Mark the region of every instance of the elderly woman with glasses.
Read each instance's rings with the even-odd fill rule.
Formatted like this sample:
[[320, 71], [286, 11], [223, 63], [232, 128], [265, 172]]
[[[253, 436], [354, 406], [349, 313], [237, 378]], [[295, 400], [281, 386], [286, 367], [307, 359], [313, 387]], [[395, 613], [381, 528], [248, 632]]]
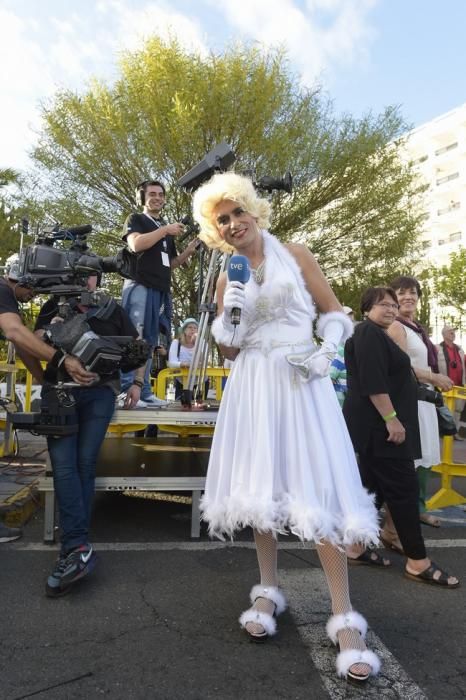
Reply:
[[[345, 350], [348, 390], [343, 410], [352, 440], [359, 457], [359, 467], [362, 481], [368, 490], [376, 495], [376, 506], [387, 503], [407, 559], [404, 575], [412, 580], [455, 589], [459, 584], [458, 579], [449, 575], [427, 557], [419, 519], [418, 502], [419, 490], [414, 463], [421, 453], [418, 418], [417, 383], [412, 371], [410, 357], [391, 338], [388, 332], [398, 313], [398, 299], [394, 290], [387, 287], [371, 287], [364, 292], [361, 302], [361, 312], [366, 319], [356, 327], [353, 337], [346, 342]], [[369, 560], [370, 554], [357, 544], [346, 549], [349, 558], [362, 563], [376, 563]]]

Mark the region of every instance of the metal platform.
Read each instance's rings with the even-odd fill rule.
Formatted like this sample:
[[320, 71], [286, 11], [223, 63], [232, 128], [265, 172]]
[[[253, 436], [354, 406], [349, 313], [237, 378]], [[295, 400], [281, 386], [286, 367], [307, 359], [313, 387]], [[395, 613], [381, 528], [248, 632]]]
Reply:
[[[143, 438], [125, 437], [109, 437], [105, 439], [100, 451], [96, 471], [95, 491], [190, 491], [192, 496], [191, 517], [191, 537], [196, 538], [200, 536], [200, 518], [199, 503], [201, 493], [204, 489], [211, 442], [211, 437], [191, 437], [186, 438], [178, 437]], [[44, 540], [49, 543], [55, 540], [55, 497], [50, 463], [47, 459], [46, 475], [39, 483], [39, 490], [45, 494]], [[154, 409], [142, 410], [137, 413], [150, 413], [148, 423], [154, 423]], [[117, 414], [126, 414], [117, 418], [128, 420], [128, 411], [118, 411]], [[166, 423], [165, 415], [158, 423]], [[191, 418], [188, 424], [193, 425], [192, 414]], [[179, 420], [176, 416], [171, 420]], [[212, 419], [206, 416], [207, 421]]]
[[112, 418], [111, 425], [134, 423], [139, 423], [163, 425], [186, 426], [196, 427], [195, 426], [215, 427], [218, 410], [199, 410], [201, 411], [167, 408], [152, 408], [131, 409], [117, 409]]

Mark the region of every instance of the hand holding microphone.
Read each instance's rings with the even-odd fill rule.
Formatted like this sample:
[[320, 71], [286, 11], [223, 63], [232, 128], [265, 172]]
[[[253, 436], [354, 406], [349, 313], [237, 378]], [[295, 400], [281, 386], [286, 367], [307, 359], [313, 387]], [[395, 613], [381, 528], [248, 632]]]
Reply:
[[235, 255], [230, 258], [227, 271], [229, 283], [224, 296], [224, 327], [239, 326], [241, 319], [241, 314], [245, 301], [245, 286], [250, 277], [249, 261], [245, 256]]
[[245, 297], [245, 284], [237, 281], [232, 281], [229, 285], [224, 295], [224, 314], [225, 322], [230, 326], [235, 326], [239, 325], [241, 318], [241, 312], [244, 307]]
[[212, 332], [217, 343], [222, 344], [229, 347], [240, 348], [243, 337], [247, 330], [247, 323], [241, 324], [241, 315], [245, 306], [246, 288], [246, 284], [250, 276], [249, 262], [245, 256], [235, 255], [230, 258], [227, 269], [228, 285], [225, 291], [223, 301], [223, 313], [216, 318], [212, 325]]

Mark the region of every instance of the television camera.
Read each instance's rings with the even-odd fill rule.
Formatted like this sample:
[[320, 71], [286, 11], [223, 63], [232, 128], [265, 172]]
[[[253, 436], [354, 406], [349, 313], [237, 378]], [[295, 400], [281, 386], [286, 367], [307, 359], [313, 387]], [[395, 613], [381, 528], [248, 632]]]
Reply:
[[[52, 322], [45, 329], [43, 340], [57, 349], [56, 360], [49, 363], [44, 375], [45, 381], [41, 411], [37, 413], [11, 413], [14, 428], [23, 428], [41, 435], [69, 435], [76, 431], [76, 427], [70, 417], [74, 412], [74, 397], [68, 389], [79, 386], [69, 380], [63, 365], [63, 358], [68, 354], [77, 357], [87, 370], [94, 372], [103, 378], [109, 377], [119, 370], [129, 371], [143, 365], [149, 357], [150, 349], [146, 341], [128, 336], [99, 336], [90, 328], [89, 318], [97, 318], [104, 320], [110, 318], [116, 307], [116, 301], [101, 290], [90, 291], [87, 285], [89, 277], [95, 274], [100, 278], [102, 272], [118, 272], [113, 258], [102, 258], [92, 253], [87, 243], [87, 236], [93, 229], [88, 225], [64, 229], [56, 225], [37, 234], [34, 243], [24, 248], [20, 253], [18, 284], [33, 288], [38, 294], [49, 293], [55, 298], [57, 311]], [[88, 311], [82, 312], [82, 307], [86, 307]]]

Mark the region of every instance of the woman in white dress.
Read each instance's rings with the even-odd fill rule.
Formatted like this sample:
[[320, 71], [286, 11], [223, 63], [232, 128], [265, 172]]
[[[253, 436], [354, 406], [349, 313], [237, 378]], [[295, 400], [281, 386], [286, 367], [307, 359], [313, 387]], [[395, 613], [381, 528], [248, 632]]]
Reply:
[[[224, 538], [245, 527], [253, 527], [261, 580], [250, 592], [251, 607], [240, 616], [240, 623], [253, 641], [263, 641], [276, 631], [275, 617], [287, 607], [277, 584], [277, 534], [294, 533], [304, 541], [314, 540], [328, 581], [334, 613], [326, 628], [330, 638], [341, 647], [337, 663], [338, 674], [359, 682], [378, 672], [380, 663], [374, 653], [366, 649], [364, 641], [367, 624], [362, 616], [351, 610], [344, 545], [359, 541], [370, 546], [378, 541], [378, 521], [373, 501], [362, 486], [350, 438], [328, 372], [339, 343], [352, 333], [352, 324], [343, 311], [308, 248], [297, 244], [283, 245], [267, 231], [271, 205], [258, 196], [250, 180], [234, 173], [217, 174], [194, 194], [194, 215], [201, 226], [200, 238], [210, 247], [247, 256], [253, 274], [247, 284], [228, 282], [226, 275], [221, 275], [217, 284], [218, 315], [211, 328], [225, 358], [235, 359], [220, 407], [211, 453], [202, 510], [211, 535]], [[316, 328], [324, 343], [317, 348], [313, 342], [314, 301], [321, 313]], [[241, 308], [241, 322], [236, 326], [231, 323], [231, 309]]]
[[[430, 388], [437, 387], [443, 391], [448, 391], [453, 385], [449, 377], [438, 372], [437, 354], [435, 347], [428, 337], [424, 329], [416, 320], [417, 307], [422, 293], [418, 280], [408, 276], [399, 276], [392, 281], [390, 285], [396, 292], [399, 305], [398, 317], [389, 328], [388, 333], [392, 338], [410, 357], [412, 367], [419, 382], [428, 384]], [[420, 495], [419, 504], [421, 522], [434, 527], [440, 527], [440, 520], [426, 511], [426, 502], [427, 481], [432, 467], [440, 463], [441, 459], [437, 413], [434, 404], [424, 401], [418, 401], [418, 410], [422, 455], [415, 463], [417, 471]], [[389, 518], [382, 534], [384, 542], [396, 551], [400, 550], [398, 538], [394, 534], [394, 530]]]

